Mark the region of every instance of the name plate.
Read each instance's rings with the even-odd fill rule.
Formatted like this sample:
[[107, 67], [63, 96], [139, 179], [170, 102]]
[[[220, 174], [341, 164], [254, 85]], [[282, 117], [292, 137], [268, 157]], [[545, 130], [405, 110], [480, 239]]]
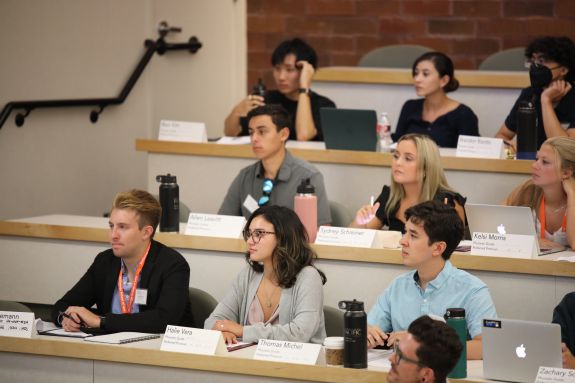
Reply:
[[0, 336], [7, 336], [23, 338], [31, 338], [34, 325], [34, 313], [22, 312], [0, 311]]
[[325, 226], [321, 226], [316, 237], [315, 244], [335, 246], [360, 247], [363, 248], [372, 248], [376, 234], [376, 230], [366, 229], [348, 228]]
[[539, 367], [538, 373], [535, 380], [535, 383], [575, 383], [575, 369], [568, 369], [548, 367]]
[[260, 339], [254, 355], [254, 359], [278, 362], [312, 365], [316, 364], [321, 349], [321, 345], [317, 344], [303, 343], [284, 341]]
[[168, 351], [208, 355], [226, 355], [227, 351], [224, 339], [220, 331], [199, 329], [169, 325], [166, 329], [160, 349], [163, 351]]
[[192, 235], [216, 237], [235, 238], [240, 238], [244, 226], [246, 222], [245, 218], [241, 216], [233, 216], [195, 213], [190, 213], [185, 232], [186, 235]]
[[503, 140], [498, 138], [478, 137], [473, 136], [459, 135], [456, 153], [456, 157], [466, 157], [483, 158], [498, 159], [505, 158], [504, 145]]
[[173, 121], [167, 120], [161, 120], [158, 139], [168, 141], [191, 142], [207, 142], [207, 133], [204, 123], [196, 122]]
[[534, 236], [526, 235], [519, 235], [492, 233], [474, 232], [472, 235], [472, 241], [471, 254], [475, 255], [498, 256], [517, 258], [532, 258], [538, 255], [538, 244]]

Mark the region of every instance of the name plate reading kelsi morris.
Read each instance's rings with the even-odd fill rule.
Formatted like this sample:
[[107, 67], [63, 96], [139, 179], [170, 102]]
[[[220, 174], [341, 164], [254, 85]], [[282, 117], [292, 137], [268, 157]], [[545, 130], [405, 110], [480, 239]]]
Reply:
[[322, 346], [318, 344], [302, 343], [285, 341], [260, 339], [254, 355], [254, 359], [259, 360], [300, 364], [315, 365], [317, 361], [321, 347]]
[[229, 238], [240, 238], [243, 228], [246, 222], [245, 218], [241, 216], [233, 216], [195, 213], [190, 213], [185, 232], [186, 235], [192, 235]]
[[534, 236], [526, 235], [518, 235], [495, 233], [474, 232], [472, 235], [472, 243], [471, 254], [478, 255], [494, 256], [516, 258], [534, 258], [538, 253], [537, 242]]
[[167, 351], [209, 355], [223, 355], [227, 354], [227, 349], [222, 335], [220, 331], [200, 329], [169, 325], [166, 329], [160, 349], [163, 351]]
[[352, 247], [371, 248], [373, 245], [376, 234], [376, 230], [366, 229], [348, 228], [325, 226], [321, 226], [316, 237], [315, 244], [335, 246], [343, 246]]
[[31, 338], [32, 333], [34, 326], [34, 313], [20, 312], [0, 311], [0, 336], [7, 336], [23, 338]]

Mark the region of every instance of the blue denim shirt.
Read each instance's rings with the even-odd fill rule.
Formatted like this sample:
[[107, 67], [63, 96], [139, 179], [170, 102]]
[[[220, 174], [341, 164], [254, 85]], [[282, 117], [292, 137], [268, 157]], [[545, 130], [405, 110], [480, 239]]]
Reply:
[[[122, 270], [123, 282], [124, 295], [126, 304], [128, 304], [132, 285], [132, 283], [128, 281], [128, 271], [125, 263], [121, 259], [121, 266]], [[120, 302], [120, 298], [117, 283], [113, 294], [111, 312], [115, 314], [122, 314], [122, 310]], [[139, 313], [139, 305], [134, 302], [131, 313]], [[139, 278], [137, 287], [139, 287], [141, 277]]]

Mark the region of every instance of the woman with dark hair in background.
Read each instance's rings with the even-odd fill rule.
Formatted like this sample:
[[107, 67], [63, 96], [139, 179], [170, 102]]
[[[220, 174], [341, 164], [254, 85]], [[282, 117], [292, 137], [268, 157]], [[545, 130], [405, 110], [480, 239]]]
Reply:
[[457, 90], [460, 82], [454, 77], [454, 64], [448, 56], [440, 52], [427, 52], [418, 58], [414, 63], [412, 69], [412, 74], [417, 95], [424, 98], [409, 100], [403, 105], [395, 132], [392, 136], [394, 141], [409, 133], [417, 133], [430, 136], [440, 147], [456, 147], [459, 135], [479, 136], [477, 117], [470, 108], [448, 97], [447, 93]]
[[325, 275], [313, 265], [317, 256], [308, 243], [307, 232], [296, 214], [289, 208], [278, 206], [265, 206], [256, 210], [248, 220], [243, 233], [247, 246], [246, 260], [248, 264], [235, 279], [230, 290], [205, 322], [204, 328], [222, 331], [227, 344], [236, 343], [239, 337], [245, 342], [268, 339], [321, 344], [326, 335], [323, 311], [323, 285], [326, 281]]

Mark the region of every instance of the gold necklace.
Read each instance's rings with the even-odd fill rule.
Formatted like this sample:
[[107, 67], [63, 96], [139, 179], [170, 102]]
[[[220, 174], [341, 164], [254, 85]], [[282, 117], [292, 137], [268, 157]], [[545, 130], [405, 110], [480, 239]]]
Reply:
[[277, 291], [279, 286], [274, 285], [270, 283], [272, 286], [272, 290], [270, 294], [266, 296], [262, 288], [262, 295], [264, 295], [265, 303], [264, 301], [264, 306], [269, 309], [270, 308], [272, 307], [272, 299], [275, 295]]

